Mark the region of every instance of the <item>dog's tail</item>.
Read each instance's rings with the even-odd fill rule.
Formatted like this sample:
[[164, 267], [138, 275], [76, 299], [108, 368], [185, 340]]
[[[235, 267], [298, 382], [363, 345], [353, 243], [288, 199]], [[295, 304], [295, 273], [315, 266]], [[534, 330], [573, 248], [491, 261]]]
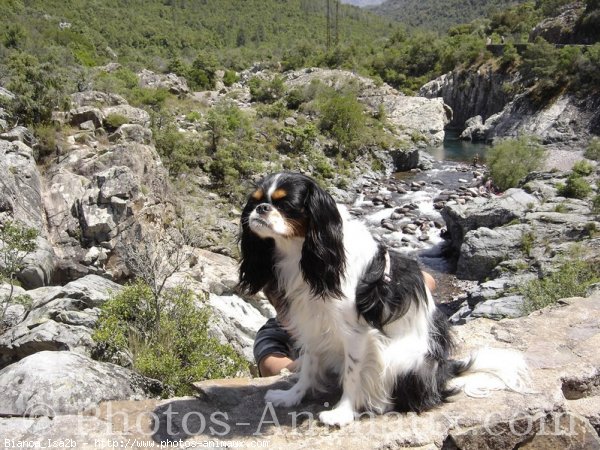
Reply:
[[471, 397], [486, 397], [494, 390], [510, 390], [522, 393], [535, 393], [531, 388], [531, 380], [526, 362], [522, 353], [514, 350], [486, 347], [474, 352], [466, 359], [452, 361], [454, 378], [449, 383], [449, 388], [453, 390], [461, 390]]

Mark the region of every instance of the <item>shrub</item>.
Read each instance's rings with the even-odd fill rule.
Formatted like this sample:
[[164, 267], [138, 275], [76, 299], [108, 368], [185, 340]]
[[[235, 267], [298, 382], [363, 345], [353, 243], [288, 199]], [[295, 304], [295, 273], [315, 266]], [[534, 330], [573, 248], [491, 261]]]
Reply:
[[323, 96], [319, 108], [321, 116], [320, 125], [321, 130], [329, 134], [336, 142], [339, 150], [344, 149], [348, 153], [348, 148], [359, 141], [366, 125], [366, 117], [363, 111], [363, 107], [352, 93], [344, 93], [334, 92]]
[[121, 125], [129, 123], [129, 119], [126, 117], [122, 115], [118, 114], [109, 114], [104, 120], [104, 125], [108, 128], [113, 130], [119, 128]]
[[185, 117], [186, 120], [190, 122], [198, 122], [201, 120], [202, 116], [198, 111], [190, 111]]
[[285, 87], [283, 80], [280, 76], [275, 76], [270, 80], [266, 80], [258, 77], [254, 77], [248, 81], [252, 101], [271, 103], [279, 99], [284, 95]]
[[581, 161], [577, 161], [574, 165], [572, 171], [577, 174], [582, 176], [586, 176], [590, 175], [593, 171], [594, 167], [588, 161], [582, 160]]
[[567, 179], [566, 184], [558, 186], [558, 191], [559, 195], [566, 197], [573, 198], [582, 199], [586, 197], [592, 192], [592, 188], [587, 181], [578, 174], [574, 172], [575, 173], [571, 173]]
[[574, 259], [566, 262], [559, 266], [556, 271], [540, 279], [531, 281], [519, 289], [521, 293], [525, 298], [524, 311], [528, 313], [553, 304], [559, 299], [567, 297], [580, 296], [584, 295], [588, 286], [600, 281], [600, 261], [594, 261], [578, 260]]
[[600, 214], [600, 194], [596, 194], [593, 199], [592, 202], [592, 211], [596, 214]]
[[208, 333], [210, 314], [206, 305], [199, 308], [194, 304], [198, 300], [191, 290], [182, 287], [164, 291], [158, 302], [147, 284], [140, 281], [125, 287], [102, 306], [97, 328], [93, 336], [97, 344], [95, 354], [104, 360], [122, 363], [127, 362], [123, 355], [130, 355], [134, 368], [143, 375], [160, 380], [167, 388], [165, 395], [188, 395], [192, 393], [190, 383], [205, 379], [233, 376], [245, 368], [245, 364], [230, 346], [220, 344], [217, 339], [210, 337]]
[[535, 242], [535, 234], [532, 232], [526, 232], [522, 234], [521, 239], [521, 248], [524, 253], [528, 256], [531, 256], [531, 251]]
[[590, 142], [586, 150], [585, 151], [584, 156], [589, 159], [597, 161], [600, 161], [600, 138], [596, 137], [590, 141]]
[[235, 71], [231, 70], [226, 70], [223, 77], [223, 82], [225, 86], [229, 87], [239, 80], [239, 78]]
[[542, 146], [534, 139], [530, 137], [521, 137], [517, 139], [508, 139], [495, 144], [486, 156], [491, 175], [495, 185], [501, 190], [505, 190], [517, 186], [519, 182], [530, 172], [539, 168], [544, 160], [545, 152]]
[[36, 229], [26, 227], [12, 221], [6, 221], [0, 229], [0, 270], [0, 281], [7, 281], [10, 287], [8, 294], [0, 298], [0, 333], [2, 330], [4, 317], [8, 306], [19, 299], [12, 296], [17, 274], [24, 268], [24, 259], [30, 254], [35, 251], [37, 247], [36, 240], [38, 233]]

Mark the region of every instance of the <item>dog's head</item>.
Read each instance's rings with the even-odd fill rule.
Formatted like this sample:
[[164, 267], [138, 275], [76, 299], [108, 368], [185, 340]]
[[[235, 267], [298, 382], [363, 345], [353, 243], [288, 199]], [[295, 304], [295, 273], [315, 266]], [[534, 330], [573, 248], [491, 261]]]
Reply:
[[304, 279], [310, 286], [314, 294], [322, 296], [339, 296], [341, 279], [345, 266], [345, 253], [343, 243], [342, 219], [333, 198], [316, 184], [312, 178], [296, 173], [279, 173], [265, 177], [250, 195], [242, 214], [241, 223], [241, 243], [240, 288], [249, 293], [255, 293], [276, 279], [275, 269], [276, 257], [275, 249], [279, 246], [280, 250], [288, 248], [291, 239], [302, 243], [300, 266]]

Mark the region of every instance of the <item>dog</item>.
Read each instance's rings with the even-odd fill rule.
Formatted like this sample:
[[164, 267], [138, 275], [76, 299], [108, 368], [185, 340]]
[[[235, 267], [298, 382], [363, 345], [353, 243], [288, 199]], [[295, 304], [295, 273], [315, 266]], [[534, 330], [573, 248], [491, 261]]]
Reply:
[[[311, 178], [301, 174], [284, 172], [266, 176], [249, 196], [241, 216], [239, 289], [249, 295], [263, 290], [269, 299], [275, 299], [279, 317], [295, 340], [302, 355], [297, 382], [288, 390], [269, 390], [264, 399], [275, 406], [290, 407], [298, 405], [308, 392], [327, 390], [328, 375], [334, 374], [342, 388], [341, 398], [335, 408], [319, 413], [319, 420], [325, 424], [342, 426], [351, 422], [362, 410], [382, 414], [392, 410], [420, 412], [437, 406], [462, 389], [472, 396], [485, 395], [492, 389], [509, 389], [524, 392], [528, 383], [526, 364], [519, 352], [497, 349], [484, 349], [463, 360], [450, 360], [453, 344], [447, 319], [436, 307], [416, 262], [397, 253], [389, 252], [373, 238], [366, 226], [354, 218]], [[470, 383], [458, 381], [468, 374], [479, 374]]]

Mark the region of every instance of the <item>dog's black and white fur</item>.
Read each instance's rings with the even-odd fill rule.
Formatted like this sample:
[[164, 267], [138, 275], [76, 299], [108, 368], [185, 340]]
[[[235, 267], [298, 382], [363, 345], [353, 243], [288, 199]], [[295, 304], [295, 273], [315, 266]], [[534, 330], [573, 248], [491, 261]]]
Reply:
[[[264, 290], [268, 297], [277, 299], [279, 313], [301, 351], [301, 365], [297, 383], [290, 390], [269, 390], [265, 399], [275, 405], [288, 407], [298, 404], [309, 390], [323, 389], [326, 373], [337, 373], [343, 392], [340, 402], [331, 410], [322, 412], [318, 417], [323, 423], [342, 425], [354, 421], [355, 414], [364, 410], [383, 413], [393, 409], [401, 411], [422, 411], [438, 405], [459, 388], [470, 389], [474, 395], [488, 389], [506, 388], [522, 390], [527, 373], [522, 357], [514, 352], [487, 349], [464, 360], [451, 360], [452, 343], [447, 320], [436, 307], [416, 263], [395, 253], [389, 253], [375, 241], [365, 226], [353, 218], [308, 176], [292, 173], [279, 173], [265, 177], [250, 196], [242, 214], [240, 288], [249, 294]], [[483, 380], [473, 380], [473, 386], [459, 382], [459, 375], [484, 374]]]

